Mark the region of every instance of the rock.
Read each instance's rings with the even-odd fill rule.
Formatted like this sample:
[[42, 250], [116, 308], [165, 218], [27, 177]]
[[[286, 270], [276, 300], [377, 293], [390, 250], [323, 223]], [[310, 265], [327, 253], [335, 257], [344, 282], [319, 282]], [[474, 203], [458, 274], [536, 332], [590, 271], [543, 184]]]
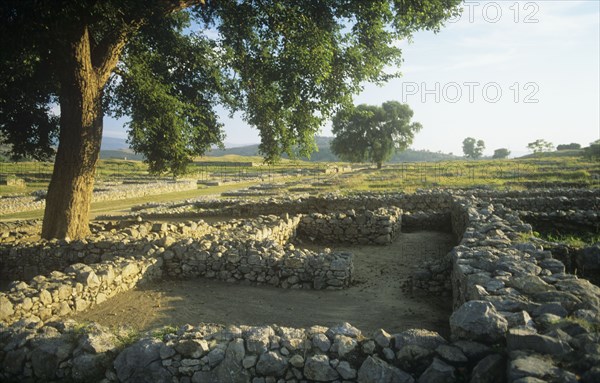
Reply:
[[[375, 352], [376, 346], [374, 341], [372, 340], [368, 340], [362, 344], [362, 351], [366, 354], [371, 355]], [[386, 347], [384, 348], [388, 348], [390, 347]]]
[[433, 361], [434, 354], [433, 350], [416, 345], [408, 345], [400, 349], [396, 355], [399, 366], [405, 371], [413, 373], [422, 374]]
[[314, 381], [331, 381], [335, 380], [339, 378], [338, 372], [332, 368], [330, 364], [329, 359], [326, 355], [318, 354], [319, 355], [314, 355], [308, 358], [307, 359], [304, 365], [304, 374], [307, 379]]
[[566, 317], [570, 313], [559, 303], [554, 302], [552, 303], [546, 303], [541, 305], [533, 310], [532, 314], [536, 317], [545, 314], [552, 314], [558, 316], [562, 318]]
[[279, 376], [283, 376], [287, 367], [287, 359], [284, 358], [277, 353], [272, 351], [270, 351], [260, 355], [257, 365], [256, 363], [256, 370], [258, 374], [267, 376], [270, 375]]
[[32, 342], [31, 364], [36, 377], [43, 381], [49, 381], [55, 379], [55, 374], [58, 369], [59, 364], [70, 357], [76, 345], [72, 344], [64, 335], [64, 337], [45, 339], [47, 338], [37, 339]]
[[466, 356], [471, 360], [479, 360], [488, 355], [492, 352], [490, 347], [484, 344], [472, 341], [461, 340], [459, 341], [453, 342], [453, 345], [461, 349]]
[[516, 289], [523, 293], [528, 295], [532, 294], [541, 293], [554, 290], [554, 287], [545, 282], [539, 277], [535, 275], [523, 275], [519, 276], [514, 276], [508, 280], [507, 285]]
[[538, 334], [531, 330], [523, 329], [510, 329], [507, 335], [507, 348], [509, 351], [520, 350], [531, 350], [543, 354], [559, 356], [565, 355], [573, 350], [568, 343], [556, 338]]
[[104, 352], [115, 350], [117, 346], [117, 339], [108, 329], [96, 324], [92, 324], [86, 328], [86, 333], [79, 339], [79, 346], [85, 351], [95, 354], [106, 353]]
[[511, 313], [505, 314], [505, 318], [507, 319], [508, 325], [509, 328], [518, 327], [528, 327], [535, 328], [535, 325], [531, 317], [527, 311], [519, 311], [521, 312]]
[[126, 348], [118, 355], [114, 361], [114, 367], [119, 380], [125, 382], [148, 382], [171, 381], [171, 374], [162, 365], [160, 357], [160, 349], [162, 342], [152, 339], [143, 339]]
[[504, 383], [506, 380], [506, 361], [500, 354], [493, 354], [484, 358], [474, 367], [472, 371], [470, 383]]
[[355, 369], [351, 367], [351, 365], [346, 361], [341, 361], [336, 368], [337, 372], [339, 373], [342, 378], [346, 380], [355, 379], [357, 373]]
[[255, 355], [248, 355], [243, 359], [242, 363], [243, 367], [247, 369], [252, 367], [255, 366], [256, 363], [258, 359], [259, 358]]
[[72, 364], [72, 377], [75, 382], [99, 382], [104, 378], [106, 369], [110, 363], [110, 361], [106, 355], [90, 354], [84, 353], [74, 358]]
[[582, 382], [585, 383], [595, 383], [600, 382], [600, 366], [597, 366], [593, 367], [582, 375]]
[[14, 313], [13, 306], [12, 302], [7, 298], [4, 294], [0, 293], [0, 321], [4, 321], [11, 317]]
[[490, 302], [482, 301], [468, 301], [452, 314], [450, 318], [450, 326], [453, 339], [464, 339], [492, 343], [497, 341], [504, 337], [508, 327], [508, 323], [506, 319], [496, 311], [494, 307]]
[[123, 279], [129, 278], [139, 273], [140, 271], [138, 267], [135, 263], [131, 262], [127, 264], [121, 269], [121, 275]]
[[297, 355], [293, 355], [289, 360], [289, 362], [293, 367], [298, 368], [302, 368], [304, 365], [304, 359], [301, 355], [295, 354]]
[[326, 335], [331, 339], [335, 337], [335, 335], [342, 335], [353, 338], [359, 338], [361, 335], [361, 331], [355, 327], [346, 322], [331, 327], [327, 330]]
[[175, 344], [174, 348], [178, 352], [183, 356], [189, 358], [199, 358], [209, 352], [209, 348], [208, 344], [205, 340], [201, 339], [194, 339], [192, 340], [182, 340]]
[[373, 337], [374, 341], [382, 348], [389, 347], [390, 342], [392, 338], [392, 336], [382, 329], [378, 329], [375, 333]]
[[394, 335], [395, 345], [396, 350], [399, 350], [403, 347], [409, 345], [416, 345], [433, 350], [440, 345], [448, 343], [445, 339], [436, 332], [422, 329], [410, 329]]
[[468, 362], [468, 358], [464, 354], [460, 348], [448, 345], [440, 345], [435, 350], [440, 357], [445, 361], [451, 364], [455, 365], [459, 365], [464, 364]]
[[512, 381], [529, 376], [542, 379], [556, 375], [559, 369], [553, 365], [551, 361], [545, 359], [541, 356], [535, 355], [530, 355], [517, 358], [510, 361], [508, 369], [508, 377], [509, 381]]
[[[244, 340], [240, 338], [236, 338], [229, 343], [225, 352], [225, 355], [223, 360], [213, 372], [214, 377], [216, 382], [245, 383], [250, 381], [250, 375], [243, 363], [246, 360], [244, 344]], [[210, 352], [209, 354], [209, 365], [210, 363]]]
[[269, 346], [269, 337], [275, 335], [275, 334], [272, 328], [268, 326], [261, 327], [253, 327], [245, 332], [245, 337], [247, 350], [252, 353], [261, 354], [267, 351]]
[[26, 348], [21, 348], [7, 352], [2, 364], [3, 370], [11, 374], [20, 375], [23, 373], [23, 369], [29, 350]]
[[210, 366], [213, 367], [220, 363], [220, 362], [224, 360], [225, 356], [225, 347], [227, 347], [223, 344], [220, 344], [212, 350], [207, 354], [208, 361]]
[[358, 344], [356, 340], [347, 336], [341, 335], [336, 335], [332, 346], [330, 351], [337, 353], [340, 358], [343, 358], [347, 354], [351, 352], [355, 349]]
[[358, 372], [358, 383], [414, 383], [412, 376], [397, 368], [392, 366], [380, 359], [375, 357], [369, 356], [362, 364]]
[[325, 334], [322, 334], [318, 333], [320, 334], [315, 334], [312, 339], [312, 342], [313, 346], [317, 348], [323, 352], [328, 352], [331, 346], [331, 343], [329, 339]]
[[432, 363], [423, 373], [418, 379], [418, 383], [451, 383], [456, 381], [455, 368], [445, 363], [438, 358], [434, 358]]

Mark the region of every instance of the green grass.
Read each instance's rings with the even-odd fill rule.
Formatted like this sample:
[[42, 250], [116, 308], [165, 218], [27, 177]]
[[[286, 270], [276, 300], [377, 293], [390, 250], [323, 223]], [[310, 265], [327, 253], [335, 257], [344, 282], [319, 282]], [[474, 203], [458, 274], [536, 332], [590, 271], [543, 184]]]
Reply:
[[[301, 172], [301, 178], [293, 177], [307, 185], [320, 181], [332, 181], [330, 186], [319, 188], [319, 192], [338, 191], [349, 193], [360, 191], [375, 191], [379, 192], [400, 191], [410, 193], [420, 188], [460, 188], [483, 187], [497, 189], [524, 189], [532, 183], [551, 183], [576, 182], [595, 188], [600, 187], [600, 170], [600, 162], [586, 160], [580, 157], [570, 157], [561, 152], [559, 157], [546, 153], [542, 156], [505, 160], [456, 160], [452, 161], [390, 164], [379, 170], [368, 164], [362, 164], [363, 170], [356, 171], [348, 177], [337, 174], [324, 174], [326, 167], [351, 166], [346, 163], [321, 163], [285, 160], [274, 166], [263, 165], [250, 167], [215, 165], [191, 165], [189, 177], [201, 180], [212, 180], [231, 179], [245, 182], [181, 192], [176, 192], [117, 201], [92, 203], [92, 216], [109, 212], [123, 210], [132, 206], [149, 202], [164, 202], [192, 198], [241, 188], [264, 182], [255, 177], [262, 177], [268, 182], [281, 182], [287, 179], [283, 176]], [[0, 186], [0, 195], [24, 193], [47, 188], [53, 164], [37, 162], [17, 163], [0, 163], [0, 175], [15, 176], [26, 180], [26, 189]], [[154, 179], [148, 173], [146, 164], [139, 161], [113, 159], [99, 160], [97, 179], [103, 181], [130, 179]], [[262, 158], [230, 155], [222, 157], [202, 157], [198, 161], [216, 161], [222, 163], [251, 162], [262, 163]], [[43, 210], [5, 215], [2, 219], [25, 219], [42, 218]], [[271, 179], [271, 174], [279, 177]]]
[[592, 244], [600, 242], [600, 233], [591, 233], [591, 232], [575, 234], [541, 234], [537, 232], [534, 232], [534, 235], [546, 241], [564, 244], [570, 247], [577, 248], [583, 248]]

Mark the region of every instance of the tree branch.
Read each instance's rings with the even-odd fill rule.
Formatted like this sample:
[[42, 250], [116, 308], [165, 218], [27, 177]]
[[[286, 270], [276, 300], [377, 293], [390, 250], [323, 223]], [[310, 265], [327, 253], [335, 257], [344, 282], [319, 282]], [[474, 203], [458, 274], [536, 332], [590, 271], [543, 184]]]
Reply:
[[[139, 29], [144, 23], [148, 15], [147, 11], [141, 13], [127, 22], [124, 22], [122, 27], [113, 33], [108, 35], [99, 42], [92, 52], [92, 62], [94, 67], [97, 72], [99, 79], [102, 85], [108, 80], [118, 61], [121, 53], [129, 37]], [[151, 9], [150, 13], [168, 14], [179, 11], [198, 4], [205, 5], [205, 0], [158, 0]]]

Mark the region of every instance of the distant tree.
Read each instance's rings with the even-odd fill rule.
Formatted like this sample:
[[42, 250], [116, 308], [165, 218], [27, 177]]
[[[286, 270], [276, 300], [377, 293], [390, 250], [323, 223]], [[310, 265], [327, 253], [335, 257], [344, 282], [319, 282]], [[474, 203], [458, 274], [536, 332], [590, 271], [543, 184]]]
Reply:
[[471, 137], [468, 137], [463, 140], [463, 152], [467, 158], [477, 159], [481, 157], [485, 148], [485, 144], [483, 140], [477, 140]]
[[532, 142], [527, 145], [527, 148], [533, 151], [533, 153], [539, 153], [553, 150], [554, 146], [552, 143], [547, 141], [543, 139], [537, 139], [536, 141]]
[[393, 101], [388, 101], [379, 106], [367, 105], [363, 104], [353, 108], [344, 109], [337, 113], [333, 119], [333, 125], [332, 130], [335, 136], [331, 143], [331, 151], [343, 160], [354, 162], [369, 161], [377, 164], [377, 168], [381, 168], [383, 162], [389, 159], [394, 152], [406, 149], [412, 142], [415, 133], [423, 129], [419, 122], [410, 122], [413, 112], [408, 105]]
[[500, 148], [495, 150], [492, 158], [497, 159], [502, 159], [507, 158], [510, 154], [511, 153], [508, 149], [504, 148]]
[[585, 147], [583, 150], [583, 155], [586, 159], [595, 160], [600, 160], [600, 139], [590, 143], [590, 147]]
[[560, 151], [563, 150], [574, 150], [581, 149], [581, 145], [577, 143], [573, 143], [569, 144], [561, 144], [556, 147], [556, 150]]

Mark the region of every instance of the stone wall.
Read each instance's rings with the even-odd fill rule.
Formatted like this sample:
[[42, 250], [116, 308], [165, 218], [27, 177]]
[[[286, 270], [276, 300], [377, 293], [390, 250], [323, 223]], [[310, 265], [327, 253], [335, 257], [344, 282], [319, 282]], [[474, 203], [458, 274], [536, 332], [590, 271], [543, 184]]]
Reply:
[[103, 302], [116, 294], [133, 288], [141, 281], [161, 277], [162, 258], [148, 258], [138, 259], [117, 257], [110, 261], [89, 265], [78, 263], [67, 267], [64, 272], [54, 271], [47, 277], [37, 276], [29, 283], [15, 281], [10, 285], [8, 293], [0, 292], [0, 323], [11, 324], [20, 320], [20, 325], [26, 325], [31, 322], [36, 323], [57, 320], [73, 312], [80, 312], [92, 306]]
[[393, 207], [381, 208], [374, 211], [359, 211], [349, 210], [344, 213], [327, 214], [313, 213], [303, 217], [298, 226], [298, 238], [313, 242], [317, 241], [323, 243], [368, 244], [386, 245], [391, 243], [400, 233], [402, 213], [400, 209]]
[[[92, 198], [94, 202], [103, 201], [108, 201], [146, 196], [179, 191], [192, 190], [197, 188], [196, 181], [185, 180], [181, 181], [163, 181], [135, 184], [116, 184], [104, 186], [101, 184], [97, 184]], [[39, 209], [43, 209], [45, 205], [45, 192], [40, 194], [24, 196], [13, 196], [5, 198], [0, 198], [0, 215]]]
[[[220, 230], [202, 221], [173, 224], [127, 221], [117, 223], [105, 222], [97, 222], [92, 225], [93, 235], [87, 239], [74, 241], [48, 241], [26, 242], [20, 243], [16, 240], [9, 243], [0, 245], [0, 279], [28, 280], [37, 275], [46, 275], [56, 270], [62, 270], [74, 263], [93, 264], [116, 256], [133, 255], [152, 255], [156, 249], [163, 248], [166, 243], [171, 242], [178, 238], [198, 238]], [[32, 224], [26, 227], [41, 228]]]
[[[508, 358], [506, 370], [508, 382], [523, 378], [534, 378], [546, 381], [577, 381], [577, 376], [584, 376], [583, 382], [596, 381], [600, 370], [592, 370], [600, 361], [600, 352], [593, 345], [598, 343], [600, 324], [600, 289], [588, 281], [566, 273], [564, 264], [555, 258], [552, 253], [525, 239], [531, 232], [531, 226], [521, 221], [517, 213], [505, 208], [495, 209], [492, 204], [484, 204], [479, 201], [457, 198], [457, 203], [468, 216], [468, 224], [461, 241], [452, 251], [452, 280], [455, 310], [450, 319], [452, 338], [492, 344], [496, 343], [505, 345]], [[572, 355], [577, 355], [577, 361], [573, 361]]]
[[[367, 210], [373, 211], [383, 207], [395, 206], [406, 212], [446, 212], [450, 209], [452, 194], [447, 191], [434, 191], [422, 190], [414, 194], [394, 193], [384, 194], [360, 193], [344, 196], [329, 194], [322, 196], [290, 196], [264, 199], [259, 201], [238, 199], [220, 200], [203, 200], [199, 201], [144, 205], [132, 208], [131, 215], [150, 219], [165, 218], [197, 218], [213, 216], [230, 216], [235, 217], [246, 216], [295, 214], [310, 214], [316, 212], [324, 214], [343, 212], [350, 210], [362, 211]], [[104, 216], [104, 220], [112, 217]]]
[[318, 252], [296, 249], [290, 245], [284, 247], [271, 241], [238, 241], [216, 242], [208, 240], [197, 241], [185, 240], [175, 244], [163, 254], [165, 261], [165, 274], [172, 278], [186, 278], [201, 277], [214, 278], [230, 282], [245, 281], [255, 283], [264, 283], [285, 288], [324, 289], [340, 289], [348, 286], [352, 280], [353, 266], [352, 255], [345, 253]]

